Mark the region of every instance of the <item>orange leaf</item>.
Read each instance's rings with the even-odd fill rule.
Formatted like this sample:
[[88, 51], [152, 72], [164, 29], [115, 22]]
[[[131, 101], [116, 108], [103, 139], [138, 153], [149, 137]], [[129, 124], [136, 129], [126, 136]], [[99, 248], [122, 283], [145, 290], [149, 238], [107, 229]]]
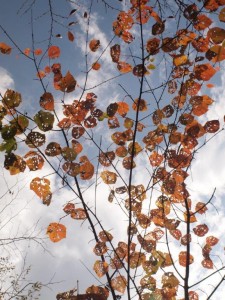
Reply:
[[209, 88], [211, 88], [215, 87], [215, 85], [210, 83], [209, 82], [206, 86]]
[[52, 242], [57, 242], [66, 237], [66, 228], [63, 224], [55, 223], [50, 223], [47, 229], [47, 233], [49, 237]]
[[119, 61], [117, 65], [118, 70], [122, 73], [127, 73], [132, 71], [132, 66], [129, 64], [125, 62], [121, 61]]
[[101, 66], [100, 63], [96, 62], [92, 64], [92, 69], [96, 71], [98, 71], [99, 70]]
[[88, 156], [81, 156], [80, 159], [80, 176], [82, 180], [87, 180], [91, 179], [94, 174], [94, 167], [90, 162], [87, 157]]
[[42, 70], [40, 70], [38, 71], [36, 76], [41, 79], [45, 77], [46, 75], [46, 73]]
[[216, 71], [212, 66], [211, 64], [207, 63], [205, 64], [197, 65], [194, 67], [194, 71], [195, 77], [197, 80], [201, 80], [206, 81], [210, 80], [212, 76], [216, 73]]
[[201, 262], [203, 267], [209, 269], [213, 269], [213, 263], [211, 259], [209, 258], [207, 259], [205, 259]]
[[38, 177], [37, 177], [33, 179], [30, 184], [30, 189], [34, 191], [38, 197], [39, 196], [42, 199], [43, 203], [44, 204], [49, 205], [51, 200], [52, 194], [50, 190], [50, 182], [48, 179], [44, 178], [42, 179]]
[[30, 48], [25, 48], [27, 49], [23, 49], [25, 50], [23, 51], [25, 55], [29, 56], [30, 54]]
[[150, 161], [150, 162], [153, 167], [158, 167], [162, 162], [164, 158], [163, 155], [160, 154], [155, 151], [150, 155], [149, 159]]
[[41, 51], [43, 50], [39, 48], [34, 50], [34, 54], [37, 56], [41, 55], [43, 51]]
[[173, 60], [173, 64], [176, 66], [180, 66], [186, 64], [188, 62], [188, 58], [187, 55], [179, 55], [175, 56]]
[[46, 110], [53, 111], [54, 109], [54, 99], [52, 94], [48, 92], [45, 92], [40, 98], [40, 106]]
[[117, 111], [117, 113], [123, 117], [127, 116], [126, 115], [129, 111], [129, 105], [125, 102], [117, 102], [118, 106]]
[[199, 14], [196, 19], [194, 23], [194, 28], [197, 30], [203, 30], [207, 28], [212, 24], [212, 20], [210, 18], [203, 14]]
[[54, 59], [59, 57], [60, 55], [60, 48], [57, 46], [53, 46], [55, 45], [51, 46], [50, 46], [48, 50], [48, 55], [50, 59]]
[[24, 157], [26, 159], [26, 163], [30, 171], [34, 171], [42, 169], [42, 168], [44, 164], [44, 160], [42, 156], [37, 152], [33, 151], [29, 151]]
[[60, 83], [59, 81], [60, 90], [63, 92], [69, 93], [75, 90], [77, 82], [76, 81], [72, 74], [68, 71], [66, 75], [64, 76], [66, 77], [61, 78]]
[[206, 244], [210, 246], [215, 246], [219, 241], [219, 239], [213, 236], [210, 236], [206, 238]]
[[89, 47], [92, 52], [96, 52], [100, 46], [100, 40], [98, 40], [94, 39], [89, 42]]

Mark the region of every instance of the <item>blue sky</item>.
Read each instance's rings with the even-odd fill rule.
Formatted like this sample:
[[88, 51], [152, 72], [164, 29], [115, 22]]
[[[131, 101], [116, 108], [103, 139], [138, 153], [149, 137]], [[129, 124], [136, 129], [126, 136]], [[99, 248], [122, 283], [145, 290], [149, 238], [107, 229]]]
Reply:
[[[28, 264], [31, 264], [30, 278], [34, 281], [58, 282], [42, 290], [41, 299], [54, 300], [56, 293], [75, 288], [79, 279], [79, 290], [83, 292], [88, 285], [100, 283], [90, 272], [94, 273], [92, 267], [96, 259], [91, 252], [94, 245], [93, 238], [86, 222], [77, 222], [67, 217], [61, 220], [67, 227], [67, 238], [55, 244], [46, 239], [45, 246], [48, 251], [44, 251], [39, 245], [30, 243], [29, 249], [24, 242], [17, 246], [19, 251], [13, 261], [19, 265], [26, 254]], [[52, 176], [48, 177], [52, 181], [53, 199], [52, 204], [48, 207], [44, 206], [29, 188], [30, 179], [37, 176], [47, 175], [53, 171], [47, 165], [44, 171], [32, 173], [27, 171], [17, 177], [9, 177], [6, 170], [2, 169], [2, 173], [11, 187], [18, 179], [21, 189], [16, 185], [13, 191], [16, 195], [13, 206], [2, 218], [9, 217], [9, 223], [1, 230], [5, 235], [17, 233], [19, 223], [21, 232], [33, 230], [46, 238], [45, 232], [49, 222], [57, 222], [62, 216], [62, 208], [66, 202], [71, 201], [77, 202], [73, 194], [65, 188], [61, 188], [61, 180]], [[102, 55], [100, 59], [102, 66], [100, 72], [90, 71], [88, 79], [88, 87], [97, 87], [92, 89], [98, 96], [98, 106], [103, 109], [111, 102], [127, 100], [131, 102], [124, 89], [134, 98], [138, 97], [138, 79], [128, 74], [104, 84], [102, 82], [119, 74], [116, 66], [112, 64], [108, 48], [104, 51], [112, 37], [111, 25], [116, 15], [116, 11], [105, 8], [101, 1], [94, 1], [89, 30], [89, 40], [94, 38], [101, 40], [101, 46], [99, 51], [95, 53], [88, 52], [87, 61], [89, 66]], [[202, 222], [209, 222], [213, 233], [223, 239], [224, 227], [217, 224], [223, 224], [225, 215], [223, 204], [225, 193], [225, 184], [224, 151], [225, 141], [223, 131], [197, 153], [190, 172], [188, 180], [192, 198], [196, 201], [208, 201], [215, 187], [217, 188], [215, 200], [210, 208], [211, 216], [207, 215], [202, 217]], [[63, 17], [68, 16], [72, 8], [78, 8], [77, 12], [68, 19], [56, 17], [57, 21], [53, 26], [53, 35], [51, 39], [51, 44], [57, 44], [61, 49], [62, 70], [64, 75], [69, 69], [81, 88], [84, 83], [85, 59], [84, 61], [87, 20], [83, 18], [83, 13], [89, 9], [80, 2], [80, 7], [71, 5], [62, 1], [57, 1], [57, 5], [53, 5], [54, 13]], [[23, 104], [22, 109], [34, 115], [38, 109], [39, 99], [43, 92], [40, 82], [36, 77], [36, 71], [32, 62], [21, 55], [15, 46], [10, 57], [0, 55], [0, 92], [4, 94], [6, 88], [12, 88], [20, 92], [23, 96]], [[1, 3], [0, 23], [21, 50], [32, 47], [30, 10], [26, 11], [32, 1], [5, 1]], [[97, 210], [102, 221], [108, 230], [114, 234], [117, 242], [125, 236], [127, 221], [126, 216], [122, 211], [117, 209], [119, 205], [108, 203], [107, 199], [110, 189], [99, 181], [96, 195], [97, 201]], [[38, 0], [33, 8], [34, 48], [41, 48], [45, 51], [49, 43], [50, 17], [46, 0]], [[204, 124], [205, 118], [222, 120], [225, 111], [224, 106], [224, 95], [225, 74], [221, 63], [221, 72], [211, 81], [216, 86], [211, 90], [204, 88], [203, 93], [209, 93], [216, 102], [206, 116], [198, 119]], [[153, 63], [156, 67], [149, 76], [148, 82], [153, 87], [158, 86], [166, 80], [166, 66], [162, 64], [160, 56]], [[137, 160], [141, 168], [134, 172], [134, 179], [137, 184], [147, 183], [148, 173], [151, 167], [146, 167], [146, 155], [142, 154]], [[102, 135], [103, 142], [102, 146], [105, 151], [111, 144], [110, 133], [105, 133], [106, 122], [97, 131], [95, 138], [98, 144]], [[135, 43], [123, 47], [122, 59], [131, 62], [130, 51], [135, 55], [139, 48], [139, 40], [137, 35]], [[83, 140], [85, 144], [85, 151], [96, 164], [98, 152], [88, 140]], [[65, 25], [73, 21], [78, 21], [78, 25], [70, 26], [76, 40], [72, 44], [67, 38], [67, 29], [57, 23], [61, 22]], [[89, 205], [94, 208], [95, 202], [95, 189], [92, 185], [84, 194]], [[69, 103], [80, 96], [81, 90], [78, 86], [75, 92], [66, 96], [65, 102]], [[150, 107], [149, 111], [151, 114], [156, 106], [153, 95], [146, 93], [146, 99]], [[54, 92], [57, 110], [60, 108], [62, 94]], [[224, 261], [223, 244], [216, 249], [214, 254], [219, 256]], [[49, 91], [54, 91], [51, 81], [48, 77], [43, 80]], [[1, 30], [0, 35], [0, 41], [13, 45]], [[194, 278], [201, 276], [205, 269], [193, 269]], [[219, 300], [225, 292], [223, 285], [213, 300]], [[194, 247], [197, 259], [201, 256], [201, 251], [197, 241]], [[168, 33], [173, 32], [174, 21], [166, 23]], [[47, 66], [49, 61], [45, 54], [40, 68]], [[49, 140], [62, 141], [54, 133], [50, 135]], [[163, 106], [167, 101], [169, 96], [166, 91], [161, 102]], [[4, 200], [3, 205], [11, 201], [13, 195], [8, 195]], [[115, 1], [116, 8], [123, 8], [124, 2]], [[152, 127], [151, 120], [146, 119], [145, 123], [148, 129]], [[127, 179], [127, 171], [120, 169], [122, 176]], [[174, 244], [174, 251], [178, 251], [180, 245]], [[155, 93], [155, 97], [160, 97], [161, 89]], [[144, 32], [151, 37], [148, 26]], [[2, 177], [1, 185], [5, 187], [5, 182]], [[61, 33], [62, 39], [54, 37]], [[120, 41], [116, 38], [111, 45]], [[17, 211], [21, 213], [12, 218]], [[209, 283], [216, 284], [217, 279]], [[104, 278], [99, 280], [104, 284]], [[154, 191], [153, 198], [158, 192]], [[59, 112], [60, 117], [64, 116]]]

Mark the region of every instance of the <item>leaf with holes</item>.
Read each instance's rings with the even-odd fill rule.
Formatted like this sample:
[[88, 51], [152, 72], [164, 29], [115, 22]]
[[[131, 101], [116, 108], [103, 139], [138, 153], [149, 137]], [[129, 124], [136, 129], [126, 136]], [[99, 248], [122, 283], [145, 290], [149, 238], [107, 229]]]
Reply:
[[50, 187], [50, 181], [46, 178], [41, 178], [37, 177], [33, 179], [32, 180], [30, 184], [30, 189], [34, 191], [39, 198], [44, 202], [42, 203], [48, 206], [49, 205], [51, 201], [52, 195]]
[[111, 281], [111, 285], [113, 289], [121, 293], [124, 293], [127, 285], [127, 281], [125, 277], [121, 275], [120, 276], [114, 277]]
[[109, 268], [107, 262], [104, 262], [97, 260], [94, 265], [93, 268], [93, 269], [99, 278], [100, 278], [105, 275], [108, 271]]
[[55, 223], [50, 223], [47, 229], [47, 233], [49, 237], [52, 242], [58, 242], [64, 238], [66, 238], [66, 228], [63, 224]]
[[105, 184], [114, 184], [117, 180], [117, 175], [113, 172], [108, 171], [104, 171], [100, 173], [102, 174], [100, 175], [102, 179]]

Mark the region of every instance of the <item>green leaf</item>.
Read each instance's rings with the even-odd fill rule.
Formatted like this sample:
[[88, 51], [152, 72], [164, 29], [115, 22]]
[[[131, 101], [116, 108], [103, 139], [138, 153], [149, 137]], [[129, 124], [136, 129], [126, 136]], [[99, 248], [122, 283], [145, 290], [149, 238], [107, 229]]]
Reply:
[[5, 125], [1, 130], [1, 134], [3, 139], [6, 140], [12, 139], [16, 134], [17, 133], [17, 129], [16, 126], [10, 125]]
[[54, 115], [49, 112], [46, 112], [42, 110], [40, 110], [34, 117], [34, 121], [37, 125], [39, 128], [41, 130], [45, 132], [51, 130], [53, 128], [54, 120]]
[[7, 153], [12, 153], [10, 152], [17, 149], [17, 143], [15, 139], [16, 138], [12, 138], [7, 140], [6, 140], [1, 144], [0, 145], [0, 151], [5, 151]]
[[6, 108], [8, 109], [18, 107], [22, 101], [21, 94], [12, 90], [8, 89], [5, 93], [2, 101]]

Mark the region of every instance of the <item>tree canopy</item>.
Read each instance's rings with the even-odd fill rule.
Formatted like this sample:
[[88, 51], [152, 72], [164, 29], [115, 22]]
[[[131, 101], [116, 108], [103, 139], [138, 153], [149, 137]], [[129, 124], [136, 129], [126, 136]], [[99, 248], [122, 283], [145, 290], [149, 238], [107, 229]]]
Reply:
[[[197, 194], [193, 187], [193, 182], [198, 185], [207, 173], [196, 176], [192, 169], [200, 171], [197, 166], [202, 154], [206, 170], [210, 170], [206, 149], [209, 144], [215, 144], [224, 139], [224, 106], [219, 101], [219, 84], [224, 83], [225, 35], [225, 0], [192, 1], [136, 0], [111, 1], [107, 0], [63, 1], [60, 5], [52, 0], [40, 4], [36, 0], [21, 2], [17, 12], [29, 25], [29, 39], [24, 39], [16, 36], [0, 22], [1, 35], [0, 50], [5, 65], [15, 71], [15, 82], [25, 79], [20, 91], [20, 85], [2, 89], [0, 107], [1, 137], [0, 150], [4, 155], [3, 164], [9, 175], [20, 176], [22, 172], [30, 179], [28, 187], [46, 210], [51, 211], [51, 222], [46, 225], [46, 235], [50, 242], [62, 244], [69, 236], [70, 227], [74, 226], [88, 238], [79, 251], [91, 248], [93, 263], [86, 267], [93, 278], [93, 284], [80, 291], [78, 286], [71, 286], [71, 290], [56, 294], [57, 300], [102, 299], [181, 300], [214, 299], [215, 294], [220, 293], [225, 276], [223, 259], [224, 243], [220, 230], [212, 222], [218, 210], [223, 210], [221, 200], [216, 205], [217, 185], [205, 194], [206, 186]], [[24, 64], [25, 71], [22, 76], [19, 65]], [[27, 94], [26, 90], [31, 86], [34, 94]], [[76, 274], [76, 280], [86, 282]], [[78, 262], [72, 262], [75, 269]]]

